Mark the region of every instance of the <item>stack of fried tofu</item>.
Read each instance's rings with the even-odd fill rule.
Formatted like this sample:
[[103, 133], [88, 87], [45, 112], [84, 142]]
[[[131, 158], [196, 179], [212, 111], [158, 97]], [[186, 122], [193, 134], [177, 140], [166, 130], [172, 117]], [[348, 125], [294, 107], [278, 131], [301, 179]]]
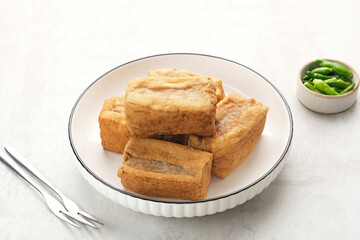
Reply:
[[225, 96], [221, 79], [172, 68], [149, 70], [148, 77], [133, 79], [128, 84], [125, 96], [117, 96], [106, 99], [99, 117], [100, 133], [103, 148], [114, 152], [123, 153], [123, 163], [117, 171], [123, 186], [133, 191], [144, 195], [160, 197], [194, 200], [201, 200], [205, 198], [208, 190], [212, 174], [223, 179], [236, 169], [249, 155], [257, 143], [265, 124], [268, 107], [253, 99], [246, 99], [235, 93]]

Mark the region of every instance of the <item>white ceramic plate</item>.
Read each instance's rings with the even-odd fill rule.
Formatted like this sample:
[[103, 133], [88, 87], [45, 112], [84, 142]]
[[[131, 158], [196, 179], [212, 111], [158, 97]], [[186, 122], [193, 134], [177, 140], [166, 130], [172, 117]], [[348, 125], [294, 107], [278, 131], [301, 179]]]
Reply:
[[[81, 95], [73, 107], [69, 121], [69, 139], [74, 152], [78, 160], [77, 164], [81, 173], [89, 182], [92, 186], [107, 197], [124, 206], [148, 214], [169, 217], [186, 217], [201, 216], [227, 210], [241, 204], [262, 191], [277, 175], [283, 167], [285, 157], [291, 142], [293, 130], [292, 118], [289, 106], [280, 92], [267, 80], [259, 74], [245, 66], [230, 60], [212, 56], [196, 54], [180, 54], [166, 54], [147, 57], [126, 63], [106, 73], [90, 85]], [[188, 201], [150, 197], [141, 195], [124, 188], [117, 176], [117, 169], [122, 163], [122, 155], [103, 150], [100, 142], [98, 122], [98, 116], [102, 107], [103, 101], [107, 98], [117, 95], [124, 94], [128, 82], [133, 78], [147, 76], [147, 72], [152, 69], [170, 67], [187, 70], [222, 79], [225, 93], [236, 92], [245, 97], [252, 97], [270, 107], [262, 136], [250, 156], [231, 174], [224, 181], [213, 176], [206, 199], [202, 201]]]

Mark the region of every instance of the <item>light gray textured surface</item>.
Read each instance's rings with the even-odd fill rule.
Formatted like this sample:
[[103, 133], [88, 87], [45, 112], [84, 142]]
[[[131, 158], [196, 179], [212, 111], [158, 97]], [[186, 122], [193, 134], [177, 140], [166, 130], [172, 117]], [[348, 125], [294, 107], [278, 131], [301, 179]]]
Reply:
[[[360, 176], [359, 147], [360, 127], [359, 96], [356, 104], [346, 112], [333, 115], [321, 115], [305, 109], [296, 98], [296, 77], [303, 64], [317, 58], [330, 58], [342, 60], [360, 72], [359, 1], [249, 1], [179, 1], [170, 5], [169, 1], [2, 1], [0, 3], [0, 146], [10, 143], [19, 150], [46, 176], [67, 195], [103, 221], [105, 225], [98, 231], [86, 228], [79, 230], [65, 224], [52, 215], [43, 202], [41, 197], [4, 165], [0, 163], [0, 239], [227, 239], [357, 239], [360, 235]], [[208, 54], [228, 58], [250, 67], [264, 76], [276, 85], [288, 101], [293, 113], [295, 131], [288, 161], [277, 179], [262, 193], [250, 201], [231, 210], [210, 216], [187, 219], [170, 219], [145, 215], [122, 207], [106, 199], [88, 185], [78, 172], [74, 163], [75, 159], [68, 141], [67, 124], [72, 106], [83, 90], [93, 81], [105, 72], [125, 62], [145, 56], [171, 52], [191, 52]]]

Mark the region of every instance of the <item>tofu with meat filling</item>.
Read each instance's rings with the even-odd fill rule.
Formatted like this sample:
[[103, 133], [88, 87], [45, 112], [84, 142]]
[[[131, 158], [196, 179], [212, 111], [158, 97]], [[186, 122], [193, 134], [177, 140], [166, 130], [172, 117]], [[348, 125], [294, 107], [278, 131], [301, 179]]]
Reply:
[[160, 140], [136, 137], [130, 139], [125, 148], [123, 159], [123, 163], [118, 170], [118, 177], [120, 177], [123, 186], [133, 191], [143, 195], [168, 198], [173, 198], [191, 200], [202, 200], [206, 197], [210, 182], [211, 174], [212, 154], [185, 146]]

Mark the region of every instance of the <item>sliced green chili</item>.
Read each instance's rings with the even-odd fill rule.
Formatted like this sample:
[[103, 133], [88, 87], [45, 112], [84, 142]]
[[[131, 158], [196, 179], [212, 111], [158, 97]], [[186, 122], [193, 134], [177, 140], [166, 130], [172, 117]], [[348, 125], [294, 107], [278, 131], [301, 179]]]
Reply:
[[334, 78], [325, 80], [325, 84], [326, 83], [331, 86], [333, 87], [337, 87], [343, 89], [347, 88], [350, 84], [351, 85], [350, 83], [340, 79], [336, 79], [334, 76]]
[[317, 93], [324, 94], [322, 92], [315, 88], [312, 84], [307, 81], [307, 82], [304, 83], [305, 86], [309, 89]]
[[331, 68], [327, 67], [320, 67], [316, 68], [310, 71], [313, 73], [315, 73], [326, 74], [324, 75], [332, 73], [333, 71]]
[[335, 89], [331, 87], [326, 83], [325, 82], [325, 81], [318, 79], [314, 79], [313, 82], [315, 88], [324, 93], [330, 95], [339, 95], [339, 94]]
[[318, 79], [324, 80], [333, 78], [333, 76], [321, 74], [322, 73], [315, 73], [308, 71], [307, 74], [308, 75], [311, 77], [309, 78]]
[[341, 95], [349, 92], [354, 88], [355, 84], [354, 82], [353, 84], [352, 84], [348, 87], [344, 89], [344, 90], [339, 93]]
[[306, 74], [303, 76], [303, 80], [309, 80], [310, 78], [310, 76]]

